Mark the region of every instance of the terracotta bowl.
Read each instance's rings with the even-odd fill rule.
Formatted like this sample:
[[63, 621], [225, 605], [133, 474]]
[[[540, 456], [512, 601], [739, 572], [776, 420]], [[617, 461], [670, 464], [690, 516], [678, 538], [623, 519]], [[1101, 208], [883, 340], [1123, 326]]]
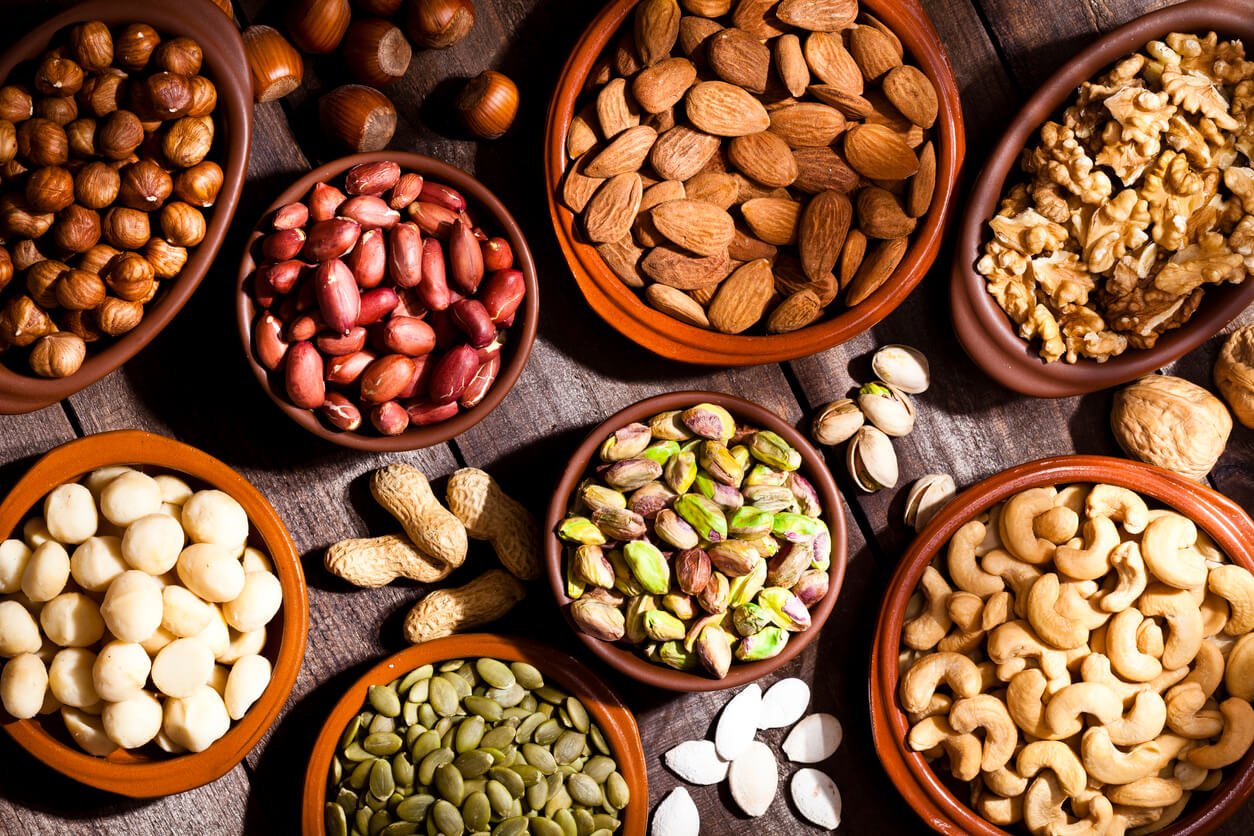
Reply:
[[449, 636], [410, 647], [380, 661], [355, 682], [333, 708], [314, 745], [305, 776], [301, 823], [305, 836], [323, 836], [329, 771], [340, 737], [349, 720], [362, 710], [370, 684], [385, 684], [421, 665], [462, 658], [490, 657], [508, 661], [525, 661], [539, 669], [547, 681], [552, 681], [580, 699], [602, 729], [632, 796], [622, 815], [622, 836], [645, 836], [649, 807], [646, 760], [635, 718], [615, 692], [592, 671], [572, 657], [536, 641], [495, 634], [473, 633]]
[[[705, 391], [679, 391], [656, 396], [622, 409], [599, 424], [573, 453], [554, 492], [547, 511], [545, 523], [545, 558], [551, 590], [571, 630], [600, 659], [620, 672], [647, 685], [681, 692], [712, 691], [742, 686], [762, 678], [791, 661], [815, 639], [833, 609], [842, 584], [847, 561], [847, 537], [844, 509], [835, 483], [822, 458], [806, 438], [777, 415], [763, 407], [732, 395]], [[553, 532], [567, 513], [570, 497], [586, 473], [604, 438], [617, 428], [667, 410], [686, 408], [704, 401], [725, 407], [739, 422], [776, 432], [803, 456], [800, 472], [812, 483], [820, 496], [832, 543], [829, 591], [810, 611], [812, 624], [808, 630], [792, 634], [783, 650], [774, 658], [747, 663], [734, 660], [727, 675], [720, 680], [700, 673], [689, 673], [652, 663], [625, 644], [604, 641], [584, 633], [575, 626], [569, 615], [570, 597], [566, 594], [564, 544]]]
[[89, 346], [86, 359], [77, 373], [55, 380], [22, 373], [25, 363], [0, 364], [0, 414], [18, 414], [40, 409], [71, 395], [122, 365], [149, 343], [183, 307], [210, 268], [221, 245], [237, 205], [247, 166], [251, 135], [252, 89], [240, 35], [232, 20], [207, 0], [137, 5], [126, 0], [90, 0], [66, 10], [22, 37], [0, 60], [0, 80], [8, 78], [18, 64], [37, 58], [60, 31], [82, 21], [100, 20], [111, 26], [139, 21], [152, 25], [162, 35], [193, 36], [203, 48], [204, 74], [216, 84], [219, 99], [214, 114], [216, 132], [214, 150], [210, 157], [222, 165], [224, 180], [215, 206], [207, 212], [207, 229], [203, 241], [191, 251], [183, 271], [163, 288], [153, 302], [145, 306], [143, 321], [134, 330], [102, 347]]
[[1238, 285], [1207, 286], [1201, 304], [1187, 324], [1163, 335], [1152, 350], [1131, 349], [1103, 364], [1083, 357], [1074, 365], [1060, 361], [1047, 364], [1038, 356], [1039, 344], [1029, 344], [1018, 336], [1011, 321], [986, 289], [986, 279], [974, 270], [988, 236], [986, 223], [994, 215], [1007, 180], [1016, 181], [1020, 150], [1038, 137], [1040, 125], [1061, 111], [1081, 84], [1101, 73], [1119, 58], [1172, 31], [1205, 33], [1210, 30], [1254, 44], [1254, 19], [1246, 0], [1210, 0], [1183, 3], [1144, 15], [1094, 41], [1047, 80], [1014, 118], [976, 182], [962, 215], [951, 279], [950, 298], [957, 335], [967, 353], [988, 375], [1007, 388], [1036, 397], [1062, 397], [1094, 391], [1126, 382], [1169, 364], [1208, 340], [1254, 301], [1254, 279]]
[[239, 764], [271, 726], [293, 687], [303, 659], [308, 625], [308, 603], [300, 557], [280, 516], [258, 490], [224, 463], [199, 450], [165, 437], [133, 429], [95, 434], [64, 444], [44, 456], [20, 479], [0, 505], [0, 532], [5, 538], [18, 531], [23, 521], [41, 508], [43, 497], [53, 488], [103, 466], [129, 464], [149, 473], [172, 473], [186, 478], [194, 488], [215, 488], [230, 494], [247, 512], [251, 526], [249, 542], [269, 554], [283, 589], [283, 605], [268, 627], [267, 644], [263, 651], [274, 667], [270, 684], [242, 720], [234, 723], [226, 735], [200, 754], [168, 755], [153, 746], [131, 751], [119, 750], [105, 758], [89, 755], [72, 742], [58, 713], [18, 722], [0, 709], [3, 726], [18, 744], [50, 767], [82, 783], [125, 796], [147, 798], [183, 792], [214, 781]]
[[605, 321], [629, 339], [668, 359], [707, 365], [734, 366], [779, 362], [823, 351], [863, 333], [896, 309], [919, 283], [936, 258], [944, 229], [953, 206], [959, 171], [965, 152], [965, 137], [958, 91], [945, 50], [928, 16], [916, 0], [863, 0], [862, 7], [890, 26], [938, 91], [940, 110], [934, 130], [937, 137], [937, 180], [933, 205], [913, 235], [909, 249], [894, 274], [861, 304], [789, 334], [759, 336], [730, 335], [686, 325], [646, 305], [639, 295], [615, 276], [594, 248], [576, 232], [574, 214], [559, 201], [560, 185], [569, 161], [565, 151], [566, 134], [591, 68], [632, 12], [638, 0], [617, 0], [608, 4], [582, 35], [563, 70], [549, 110], [545, 143], [546, 182], [550, 212], [558, 240], [584, 298]]
[[[906, 747], [908, 720], [898, 703], [898, 655], [906, 606], [922, 575], [960, 527], [981, 512], [1025, 489], [1074, 483], [1105, 483], [1131, 488], [1152, 503], [1171, 508], [1191, 518], [1208, 533], [1233, 562], [1254, 571], [1254, 522], [1240, 506], [1217, 492], [1165, 470], [1137, 462], [1099, 456], [1061, 456], [1023, 464], [990, 477], [960, 494], [923, 530], [906, 551], [889, 586], [876, 627], [870, 674], [872, 730], [877, 753], [894, 784], [919, 816], [941, 834], [999, 836], [1008, 832], [984, 820], [967, 806], [966, 795], [956, 796], [950, 787], [957, 786], [946, 774], [943, 780], [920, 755]], [[1172, 836], [1210, 832], [1242, 805], [1254, 790], [1254, 754], [1251, 750], [1240, 763], [1225, 769], [1225, 781], [1210, 793], [1196, 793], [1185, 815], [1161, 832]]]
[[[279, 195], [267, 209], [248, 240], [238, 274], [236, 313], [244, 351], [255, 377], [276, 405], [301, 427], [330, 442], [355, 449], [380, 452], [395, 452], [429, 447], [452, 439], [480, 422], [505, 398], [516, 382], [529, 356], [538, 325], [539, 290], [534, 261], [521, 228], [501, 201], [477, 179], [458, 168], [425, 155], [398, 151], [382, 151], [345, 156], [312, 170]], [[508, 240], [515, 256], [516, 268], [522, 271], [528, 292], [502, 347], [502, 365], [494, 384], [480, 404], [438, 424], [410, 428], [397, 436], [380, 436], [364, 421], [362, 432], [339, 431], [329, 427], [311, 411], [298, 408], [287, 400], [282, 374], [268, 372], [254, 357], [252, 330], [257, 309], [251, 295], [250, 279], [254, 270], [253, 247], [274, 210], [288, 203], [305, 199], [315, 183], [332, 180], [359, 163], [390, 159], [428, 179], [444, 182], [459, 190], [479, 213], [479, 220], [490, 234], [500, 234]]]

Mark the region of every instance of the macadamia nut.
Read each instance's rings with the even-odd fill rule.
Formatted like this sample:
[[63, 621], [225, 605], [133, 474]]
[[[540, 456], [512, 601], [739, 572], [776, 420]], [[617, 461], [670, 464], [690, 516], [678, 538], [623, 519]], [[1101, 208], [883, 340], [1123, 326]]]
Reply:
[[136, 471], [131, 471], [118, 476], [104, 487], [100, 495], [100, 509], [105, 518], [116, 525], [125, 526], [147, 515], [159, 513], [162, 501], [160, 487], [154, 479], [146, 474]]
[[273, 564], [267, 555], [260, 550], [251, 546], [245, 548], [241, 563], [246, 573], [259, 572], [274, 572]]
[[101, 699], [93, 686], [92, 670], [96, 659], [96, 654], [84, 648], [65, 648], [56, 654], [49, 667], [49, 686], [58, 700], [64, 705], [89, 710]]
[[208, 627], [196, 636], [208, 646], [213, 653], [215, 658], [220, 660], [221, 656], [227, 652], [231, 642], [230, 629], [217, 606], [211, 606], [211, 616]]
[[30, 653], [24, 653], [13, 658], [6, 663], [0, 676], [0, 699], [6, 711], [16, 719], [28, 719], [37, 715], [44, 704], [48, 683], [48, 674], [42, 660]]
[[191, 487], [182, 479], [176, 476], [168, 474], [161, 474], [154, 477], [160, 488], [163, 503], [181, 507], [193, 493]]
[[140, 644], [114, 641], [104, 645], [93, 664], [92, 681], [98, 695], [103, 699], [113, 701], [129, 699], [141, 691], [147, 681], [151, 667], [151, 659]]
[[127, 570], [110, 584], [101, 607], [101, 614], [109, 631], [119, 640], [131, 642], [142, 642], [150, 637], [160, 627], [163, 613], [162, 588], [160, 582], [150, 575], [139, 570]]
[[82, 593], [70, 592], [59, 595], [47, 603], [41, 611], [39, 621], [45, 635], [52, 642], [62, 647], [87, 647], [100, 641], [104, 632], [104, 623], [95, 601]]
[[226, 687], [231, 669], [225, 665], [216, 663], [208, 684], [225, 699]]
[[178, 638], [178, 637], [163, 627], [159, 626], [148, 638], [140, 642], [140, 646], [151, 656], [154, 656], [163, 648]]
[[155, 737], [153, 742], [163, 751], [172, 754], [181, 754], [187, 752], [186, 748], [173, 742], [165, 732], [163, 728]]
[[115, 536], [93, 536], [76, 547], [70, 559], [71, 576], [78, 585], [88, 592], [103, 592], [115, 579], [129, 568], [122, 555], [121, 548], [121, 539]]
[[126, 473], [135, 472], [134, 468], [124, 465], [110, 465], [93, 471], [84, 479], [83, 484], [90, 491], [94, 498], [98, 501], [105, 487], [116, 478]]
[[161, 512], [140, 517], [128, 526], [121, 542], [122, 556], [131, 567], [155, 575], [161, 575], [174, 567], [183, 548], [185, 539], [182, 527], [178, 520]]
[[9, 594], [17, 592], [21, 587], [21, 579], [27, 562], [31, 554], [31, 549], [22, 540], [11, 539], [0, 542], [0, 593]]
[[71, 707], [61, 707], [61, 714], [68, 731], [77, 744], [90, 754], [100, 757], [106, 757], [119, 748], [106, 734], [101, 718]]
[[282, 603], [282, 588], [279, 579], [269, 572], [253, 572], [245, 575], [244, 586], [239, 596], [223, 605], [222, 610], [228, 625], [241, 632], [250, 632], [265, 626], [274, 617]]
[[192, 637], [205, 630], [213, 616], [212, 605], [205, 602], [184, 587], [176, 585], [168, 585], [162, 590], [163, 602], [163, 612], [162, 627], [174, 635], [181, 637]]
[[247, 655], [259, 654], [266, 644], [267, 630], [263, 627], [256, 630], [242, 633], [233, 629], [229, 629], [229, 642], [223, 651], [215, 655], [220, 663], [230, 665]]
[[[177, 561], [177, 570], [179, 578], [186, 587], [202, 599], [213, 602], [226, 602], [237, 598], [244, 589], [245, 574], [241, 564], [229, 547], [212, 543], [196, 542], [183, 550]], [[195, 501], [195, 496], [187, 505]]]
[[190, 540], [195, 543], [215, 543], [235, 549], [232, 556], [238, 556], [248, 538], [249, 524], [247, 514], [239, 503], [227, 493], [219, 490], [202, 490], [191, 495], [183, 505], [182, 518], [183, 526]]
[[23, 538], [30, 549], [34, 549], [46, 542], [53, 539], [48, 529], [44, 519], [41, 517], [36, 517], [28, 520], [23, 527]]
[[17, 601], [13, 600], [0, 601], [0, 657], [15, 657], [22, 654], [35, 653], [41, 648], [42, 640], [38, 625], [30, 612]]
[[108, 703], [103, 710], [101, 718], [105, 732], [111, 741], [124, 748], [131, 749], [140, 747], [153, 740], [162, 727], [163, 721], [163, 712], [161, 704], [156, 697], [142, 690], [138, 695], [126, 700]]
[[24, 569], [21, 585], [22, 590], [33, 602], [45, 602], [59, 595], [63, 590], [70, 576], [70, 563], [68, 554], [60, 543], [50, 540], [35, 548]]
[[161, 650], [153, 660], [151, 675], [153, 683], [162, 693], [172, 697], [188, 697], [200, 687], [208, 683], [212, 675], [214, 666], [214, 655], [203, 641], [196, 638], [182, 638], [172, 642]]
[[193, 752], [203, 751], [224, 735], [230, 727], [230, 718], [222, 697], [208, 684], [200, 686], [191, 696], [183, 698], [170, 698], [165, 701], [163, 729], [171, 740]]
[[77, 544], [96, 534], [98, 519], [96, 506], [90, 490], [78, 483], [67, 483], [54, 488], [46, 497], [44, 503], [44, 518], [51, 536], [62, 543]]
[[259, 698], [269, 684], [272, 669], [269, 660], [259, 654], [241, 657], [232, 667], [226, 685], [225, 702], [229, 716], [234, 720], [241, 719], [254, 702]]

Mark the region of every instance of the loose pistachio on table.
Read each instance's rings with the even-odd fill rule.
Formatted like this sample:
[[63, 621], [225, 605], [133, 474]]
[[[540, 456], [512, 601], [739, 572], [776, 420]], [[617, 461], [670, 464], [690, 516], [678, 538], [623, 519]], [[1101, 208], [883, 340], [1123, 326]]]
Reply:
[[916, 481], [907, 496], [903, 520], [917, 531], [921, 531], [956, 494], [956, 486], [953, 478], [947, 474], [927, 474]]
[[669, 411], [615, 430], [599, 445], [599, 463], [572, 495], [569, 515], [556, 527], [557, 536], [567, 544], [566, 591], [573, 600], [569, 614], [579, 629], [598, 638], [635, 644], [649, 660], [679, 670], [701, 670], [722, 679], [735, 660], [754, 661], [777, 656], [793, 634], [811, 627], [811, 610], [828, 592], [832, 542], [816, 489], [799, 471], [802, 455], [777, 433], [740, 425], [724, 407], [703, 402], [685, 410]]

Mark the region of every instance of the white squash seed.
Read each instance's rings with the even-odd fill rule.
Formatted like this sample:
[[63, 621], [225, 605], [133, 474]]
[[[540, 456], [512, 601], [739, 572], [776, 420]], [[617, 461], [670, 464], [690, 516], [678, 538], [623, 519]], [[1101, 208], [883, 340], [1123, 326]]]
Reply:
[[799, 763], [815, 763], [825, 760], [835, 752], [842, 741], [843, 731], [840, 723], [835, 716], [825, 713], [815, 713], [805, 717], [790, 731], [782, 746], [783, 751], [791, 761]]
[[807, 683], [796, 677], [780, 680], [771, 686], [763, 696], [761, 710], [760, 729], [784, 728], [793, 724], [803, 716], [810, 700], [810, 689]]
[[796, 807], [804, 818], [825, 829], [832, 830], [839, 826], [842, 808], [842, 800], [838, 789], [832, 779], [819, 770], [811, 768], [802, 768], [795, 773], [790, 784], [791, 796]]
[[730, 762], [719, 757], [715, 744], [707, 740], [692, 740], [679, 744], [665, 753], [664, 760], [667, 767], [686, 782], [697, 785], [710, 785], [718, 783], [726, 778]]
[[718, 755], [725, 760], [733, 761], [743, 753], [752, 741], [759, 725], [762, 693], [761, 688], [754, 683], [747, 686], [734, 696], [723, 708], [715, 733], [715, 744]]
[[700, 822], [699, 813], [695, 804], [685, 788], [676, 788], [655, 809], [651, 831], [651, 836], [700, 836]]
[[775, 757], [769, 746], [760, 741], [752, 740], [749, 744], [731, 764], [728, 774], [729, 789], [736, 803], [747, 816], [755, 817], [764, 814], [770, 806], [775, 796], [778, 782], [778, 769]]

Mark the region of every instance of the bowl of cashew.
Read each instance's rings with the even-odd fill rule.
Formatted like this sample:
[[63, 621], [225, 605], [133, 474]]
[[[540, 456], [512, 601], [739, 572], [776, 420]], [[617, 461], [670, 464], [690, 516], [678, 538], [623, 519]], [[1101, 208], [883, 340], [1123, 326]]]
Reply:
[[881, 609], [871, 661], [871, 715], [876, 751], [900, 793], [937, 832], [949, 834], [1044, 834], [1203, 833], [1214, 829], [1254, 792], [1254, 521], [1240, 506], [1210, 489], [1151, 465], [1097, 456], [1065, 456], [1027, 463], [993, 476], [962, 493], [923, 530], [901, 560]]

